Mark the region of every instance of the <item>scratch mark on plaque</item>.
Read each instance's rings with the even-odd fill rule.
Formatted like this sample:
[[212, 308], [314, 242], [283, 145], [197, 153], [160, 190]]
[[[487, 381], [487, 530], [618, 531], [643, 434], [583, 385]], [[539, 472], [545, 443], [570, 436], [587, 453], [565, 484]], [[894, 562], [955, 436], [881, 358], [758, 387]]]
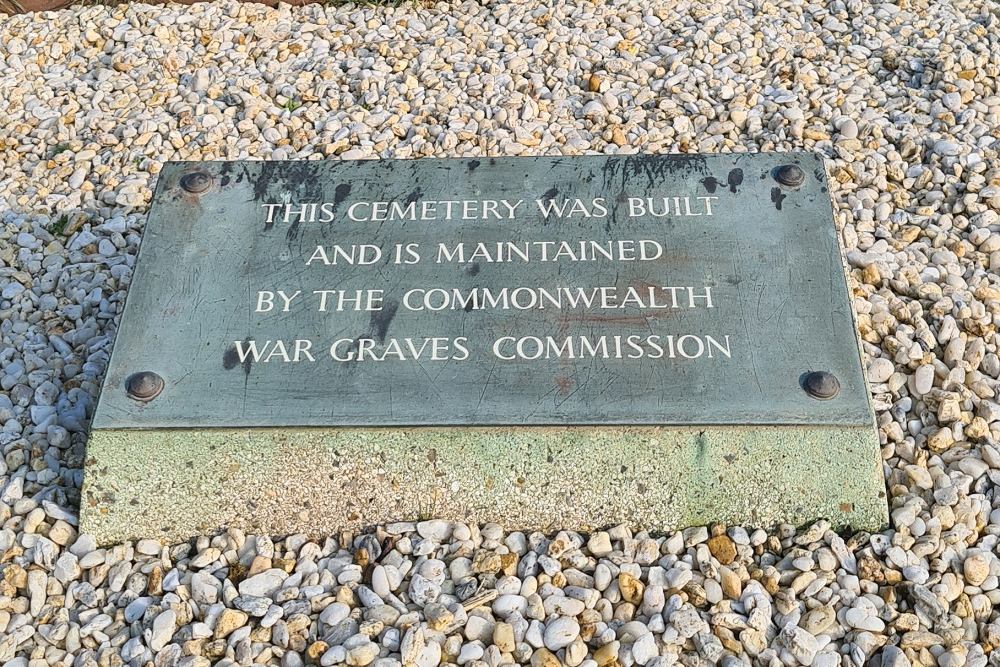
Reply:
[[[829, 305], [831, 330], [836, 329], [836, 319], [835, 314], [837, 310], [835, 303], [834, 294], [832, 289], [827, 290]], [[827, 253], [828, 269], [829, 275], [834, 276], [834, 260], [830, 253]], [[837, 270], [836, 272], [838, 276], [843, 275], [843, 268], [838, 254]]]
[[[767, 323], [776, 317], [780, 316], [783, 311], [785, 306], [790, 300], [788, 296], [784, 296], [782, 300], [772, 311], [767, 317], [761, 319], [762, 323]], [[758, 310], [759, 312], [760, 299], [758, 301]], [[763, 297], [763, 291], [762, 294]]]
[[781, 247], [784, 265], [788, 267], [788, 273], [785, 294], [779, 304], [771, 310], [770, 314], [765, 317], [761, 316], [761, 302], [766, 290], [761, 290], [761, 294], [758, 298], [757, 315], [762, 324], [766, 324], [776, 317], [780, 316], [790, 299], [788, 295], [791, 291], [792, 280], [791, 271], [791, 263], [789, 262], [787, 242], [782, 241]]
[[637, 315], [603, 315], [584, 312], [582, 313], [566, 314], [564, 318], [567, 321], [571, 321], [583, 323], [622, 324], [645, 326], [649, 327], [649, 319], [655, 317], [651, 314], [640, 313]]
[[[249, 377], [252, 362], [248, 356], [244, 366], [244, 385], [242, 409], [243, 416], [245, 416], [246, 412]], [[250, 276], [248, 271], [246, 278], [248, 298], [247, 299], [247, 330], [251, 332], [252, 314], [253, 307], [252, 300], [250, 296], [252, 293], [252, 288]]]
[[543, 400], [556, 393], [556, 388], [552, 387], [537, 397], [535, 404], [531, 411], [524, 416], [524, 420], [534, 417]]
[[431, 376], [423, 365], [418, 359], [414, 359], [414, 361], [423, 373], [430, 383], [430, 385], [434, 392], [439, 396], [441, 395], [434, 377]]
[[494, 357], [494, 360], [491, 366], [486, 379], [483, 384], [477, 404], [473, 414], [478, 414], [480, 408], [485, 396], [489, 384], [495, 371], [498, 361], [497, 357]]
[[[739, 298], [738, 299], [740, 305], [741, 315], [744, 330], [747, 337], [747, 344], [754, 380], [759, 392], [763, 395], [763, 391], [759, 380], [753, 348], [753, 340], [749, 330], [745, 301], [742, 296], [738, 287], [737, 289]], [[733, 256], [733, 271], [739, 281], [739, 264], [743, 262], [742, 252], [737, 243], [736, 248], [736, 255]]]
[[[562, 400], [556, 400], [555, 403], [556, 407], [561, 407], [563, 403], [564, 403], [573, 397], [584, 386], [586, 386], [586, 382], [582, 385], [576, 386], [564, 396], [560, 396]], [[576, 377], [576, 374], [574, 374], [570, 381], [575, 381]], [[588, 382], [589, 380], [589, 373], [588, 375]]]

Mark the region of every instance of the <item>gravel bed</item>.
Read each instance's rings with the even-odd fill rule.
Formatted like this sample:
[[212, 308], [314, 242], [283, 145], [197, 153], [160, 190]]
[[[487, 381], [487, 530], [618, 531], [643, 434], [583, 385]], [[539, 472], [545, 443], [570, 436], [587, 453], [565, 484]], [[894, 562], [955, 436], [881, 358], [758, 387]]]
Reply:
[[[0, 662], [14, 666], [332, 664], [613, 667], [684, 665], [1000, 666], [999, 561], [1000, 391], [997, 325], [1000, 308], [1000, 11], [990, 0], [639, 2], [598, 3], [472, 2], [428, 6], [269, 8], [230, 1], [190, 6], [94, 6], [0, 18], [0, 587]], [[825, 154], [876, 406], [892, 522], [884, 533], [840, 535], [826, 523], [765, 531], [714, 525], [660, 537], [618, 526], [592, 535], [505, 532], [499, 525], [399, 523], [316, 541], [293, 535], [279, 540], [233, 531], [167, 547], [147, 540], [102, 549], [75, 528], [85, 436], [135, 258], [153, 180], [163, 160], [336, 158], [772, 150], [805, 149]]]

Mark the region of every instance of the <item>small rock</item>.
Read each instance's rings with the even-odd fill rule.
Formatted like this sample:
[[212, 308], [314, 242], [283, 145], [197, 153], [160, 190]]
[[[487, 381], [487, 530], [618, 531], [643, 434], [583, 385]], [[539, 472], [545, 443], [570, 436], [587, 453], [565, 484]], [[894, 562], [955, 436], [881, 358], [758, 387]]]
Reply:
[[963, 564], [963, 572], [966, 582], [972, 586], [980, 586], [990, 574], [990, 560], [989, 555], [979, 552], [970, 555], [966, 558]]
[[715, 558], [723, 565], [730, 565], [735, 559], [737, 554], [735, 544], [728, 535], [723, 534], [710, 538], [707, 542], [709, 550], [714, 558]]
[[172, 639], [176, 629], [176, 624], [177, 616], [175, 611], [169, 609], [161, 612], [154, 618], [148, 642], [150, 649], [154, 652], [160, 651]]
[[238, 628], [246, 624], [248, 620], [248, 613], [234, 609], [225, 608], [219, 616], [216, 623], [213, 634], [214, 638], [219, 639], [227, 637]]
[[549, 622], [546, 626], [543, 635], [544, 646], [551, 651], [557, 651], [569, 645], [575, 639], [580, 635], [580, 625], [574, 618], [564, 617], [559, 617]]

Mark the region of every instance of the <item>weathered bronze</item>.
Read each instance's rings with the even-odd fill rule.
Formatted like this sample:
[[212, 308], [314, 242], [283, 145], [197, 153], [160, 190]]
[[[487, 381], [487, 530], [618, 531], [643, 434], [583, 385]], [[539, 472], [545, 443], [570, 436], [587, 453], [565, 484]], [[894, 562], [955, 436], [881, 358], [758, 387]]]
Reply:
[[143, 371], [130, 375], [126, 380], [126, 392], [129, 398], [141, 402], [147, 402], [153, 399], [160, 394], [164, 387], [164, 382], [162, 377], [155, 373], [150, 371]]
[[195, 194], [205, 193], [212, 185], [212, 178], [205, 172], [198, 171], [186, 174], [180, 177], [179, 183], [181, 188], [186, 191]]
[[776, 180], [783, 185], [794, 188], [800, 187], [805, 182], [805, 173], [799, 165], [792, 164], [784, 165], [778, 168], [776, 174]]
[[822, 400], [828, 400], [833, 398], [840, 392], [840, 384], [836, 376], [831, 373], [824, 371], [814, 371], [807, 374], [804, 379], [803, 385], [807, 393], [813, 397]]

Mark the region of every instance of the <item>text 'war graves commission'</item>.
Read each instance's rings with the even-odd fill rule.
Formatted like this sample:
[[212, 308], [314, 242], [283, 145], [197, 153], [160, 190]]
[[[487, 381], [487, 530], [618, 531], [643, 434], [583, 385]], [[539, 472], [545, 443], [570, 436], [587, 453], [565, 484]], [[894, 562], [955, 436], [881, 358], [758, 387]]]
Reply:
[[[589, 525], [628, 520], [666, 527], [743, 511], [748, 522], [826, 516], [876, 526], [885, 516], [872, 416], [821, 158], [807, 154], [497, 158], [315, 162], [168, 163], [160, 177], [94, 425], [85, 501], [108, 534], [128, 532], [121, 494], [140, 507], [154, 500], [110, 480], [129, 472], [205, 497], [196, 520], [175, 515], [191, 501], [185, 497], [159, 532], [177, 535], [212, 524], [287, 528], [304, 501], [310, 527], [373, 523], [382, 518], [411, 518], [428, 507], [439, 514], [497, 520], [515, 516], [526, 525]], [[706, 489], [769, 484], [760, 471], [773, 468], [779, 479], [797, 469], [810, 478], [763, 496], [747, 510], [717, 503]], [[192, 456], [209, 469], [245, 479], [255, 497], [221, 497], [204, 468], [190, 473]], [[274, 486], [284, 484], [293, 508], [282, 510]], [[323, 482], [311, 499], [293, 487]], [[546, 510], [525, 510], [527, 502], [549, 504]], [[114, 446], [147, 457], [140, 463]]]

